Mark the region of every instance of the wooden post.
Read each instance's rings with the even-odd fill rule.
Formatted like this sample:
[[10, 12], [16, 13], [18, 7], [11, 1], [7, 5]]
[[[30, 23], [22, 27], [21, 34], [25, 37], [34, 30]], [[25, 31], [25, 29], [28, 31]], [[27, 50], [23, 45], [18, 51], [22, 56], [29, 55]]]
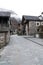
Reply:
[[27, 21], [27, 33], [29, 36], [29, 21]]
[[28, 22], [28, 36], [29, 34], [29, 20]]

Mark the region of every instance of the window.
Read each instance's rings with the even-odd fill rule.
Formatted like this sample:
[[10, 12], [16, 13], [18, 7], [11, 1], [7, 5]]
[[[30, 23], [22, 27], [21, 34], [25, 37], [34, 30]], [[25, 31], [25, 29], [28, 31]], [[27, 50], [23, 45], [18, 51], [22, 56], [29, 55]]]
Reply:
[[41, 25], [43, 25], [43, 22], [41, 22]]
[[37, 32], [39, 32], [39, 29], [37, 29]]
[[40, 22], [36, 22], [36, 26], [40, 26]]
[[39, 23], [36, 24], [39, 25]]

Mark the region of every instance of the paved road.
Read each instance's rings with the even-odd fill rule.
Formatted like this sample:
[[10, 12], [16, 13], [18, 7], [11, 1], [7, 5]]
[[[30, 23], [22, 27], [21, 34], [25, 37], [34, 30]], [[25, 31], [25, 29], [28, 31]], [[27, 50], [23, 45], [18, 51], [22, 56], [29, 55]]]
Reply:
[[29, 37], [25, 36], [24, 38], [33, 42], [36, 44], [43, 46], [43, 39], [39, 38]]
[[0, 61], [0, 65], [43, 65], [43, 46], [38, 45], [33, 43], [33, 42], [28, 40], [24, 38], [23, 39], [23, 35], [22, 37], [20, 36], [14, 35], [16, 36], [12, 35], [14, 36], [11, 36], [10, 43], [4, 48], [3, 52], [1, 52], [0, 56], [1, 54]]

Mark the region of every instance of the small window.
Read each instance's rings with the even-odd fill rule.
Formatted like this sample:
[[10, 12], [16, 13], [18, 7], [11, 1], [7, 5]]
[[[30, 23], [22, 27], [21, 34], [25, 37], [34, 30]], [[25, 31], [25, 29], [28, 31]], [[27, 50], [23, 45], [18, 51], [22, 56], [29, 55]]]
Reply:
[[39, 32], [39, 29], [37, 29], [37, 32]]
[[39, 25], [39, 23], [36, 24]]
[[41, 22], [41, 25], [43, 25], [43, 22]]
[[36, 22], [36, 26], [40, 26], [40, 22]]

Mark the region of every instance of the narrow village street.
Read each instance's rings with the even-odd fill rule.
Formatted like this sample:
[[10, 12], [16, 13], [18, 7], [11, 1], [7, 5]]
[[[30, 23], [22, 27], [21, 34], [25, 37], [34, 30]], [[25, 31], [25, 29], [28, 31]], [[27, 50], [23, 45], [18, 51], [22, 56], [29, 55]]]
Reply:
[[[32, 39], [30, 40], [28, 40], [29, 38], [27, 40], [26, 38], [22, 36], [12, 35], [10, 39], [10, 41], [8, 45], [1, 51], [0, 56], [0, 65], [43, 65], [43, 46], [37, 44], [32, 41], [30, 41], [33, 39], [35, 38], [31, 38]], [[38, 39], [39, 42], [40, 40], [40, 43], [43, 43], [43, 38], [42, 40]], [[36, 40], [34, 40], [34, 41], [35, 41]]]
[[43, 65], [43, 0], [0, 0], [0, 65]]

